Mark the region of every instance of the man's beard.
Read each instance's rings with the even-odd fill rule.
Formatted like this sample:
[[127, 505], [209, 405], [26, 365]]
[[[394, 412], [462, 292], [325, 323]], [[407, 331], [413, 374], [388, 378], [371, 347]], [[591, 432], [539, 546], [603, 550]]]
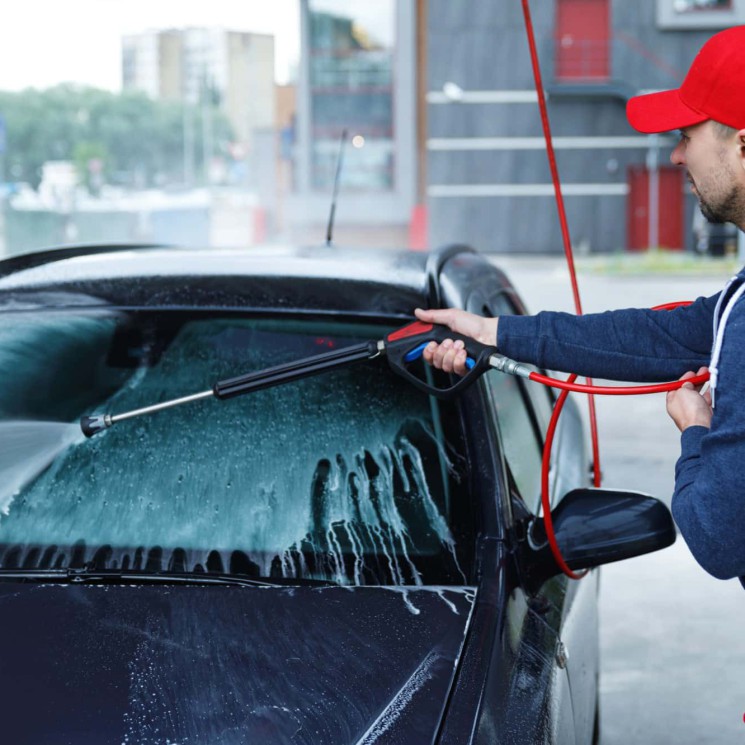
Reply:
[[709, 223], [719, 224], [728, 222], [732, 223], [745, 230], [745, 193], [735, 180], [735, 175], [730, 164], [725, 160], [724, 153], [720, 152], [719, 157], [720, 167], [709, 174], [708, 178], [704, 180], [707, 184], [708, 197], [704, 198], [696, 183], [689, 172], [686, 173], [688, 179], [694, 188], [702, 214]]
[[702, 213], [708, 222], [716, 224], [731, 222], [737, 225], [741, 225], [745, 216], [745, 208], [743, 204], [743, 195], [739, 192], [737, 188], [733, 187], [722, 200], [721, 198], [716, 204], [705, 201], [702, 196], [698, 194], [699, 205]]

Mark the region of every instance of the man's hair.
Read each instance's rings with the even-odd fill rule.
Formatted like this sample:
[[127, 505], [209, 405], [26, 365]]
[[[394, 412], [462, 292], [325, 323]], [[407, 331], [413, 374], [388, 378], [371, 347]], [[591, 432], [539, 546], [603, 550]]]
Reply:
[[727, 125], [721, 123], [715, 120], [712, 120], [715, 134], [718, 138], [723, 140], [729, 138], [737, 132], [738, 130], [734, 128]]

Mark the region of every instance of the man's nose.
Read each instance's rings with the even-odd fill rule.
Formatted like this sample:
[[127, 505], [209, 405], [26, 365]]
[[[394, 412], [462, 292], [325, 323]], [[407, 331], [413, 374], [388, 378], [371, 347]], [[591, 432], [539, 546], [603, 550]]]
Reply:
[[670, 159], [673, 164], [681, 166], [685, 165], [685, 157], [683, 143], [681, 140], [673, 150], [670, 156]]

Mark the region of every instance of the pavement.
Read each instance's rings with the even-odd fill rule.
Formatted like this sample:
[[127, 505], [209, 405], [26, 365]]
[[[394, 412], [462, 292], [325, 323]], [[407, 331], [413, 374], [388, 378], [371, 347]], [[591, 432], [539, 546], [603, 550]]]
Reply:
[[[602, 568], [600, 586], [601, 656], [601, 745], [644, 745], [745, 743], [745, 591], [737, 580], [720, 582], [700, 569], [680, 536], [671, 548]], [[679, 433], [665, 411], [663, 394], [633, 397], [596, 397], [603, 486], [636, 490], [656, 496], [669, 505], [674, 483], [674, 465], [679, 453]], [[732, 273], [732, 262], [705, 262], [699, 271], [650, 268], [634, 258], [621, 267], [602, 260], [583, 259], [578, 280], [585, 314], [620, 307], [647, 307], [665, 302], [692, 299], [717, 292]], [[532, 312], [547, 309], [574, 312], [569, 281], [563, 258], [521, 258], [495, 255], [492, 260], [506, 272]]]

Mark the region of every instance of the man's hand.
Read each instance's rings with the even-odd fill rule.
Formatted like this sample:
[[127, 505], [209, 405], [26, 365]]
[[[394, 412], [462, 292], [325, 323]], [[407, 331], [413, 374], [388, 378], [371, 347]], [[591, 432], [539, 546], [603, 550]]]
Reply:
[[[482, 317], [459, 309], [422, 310], [417, 308], [414, 313], [421, 322], [445, 325], [453, 332], [470, 337], [484, 345], [495, 346], [497, 333], [498, 319]], [[437, 368], [447, 372], [454, 372], [459, 375], [465, 375], [467, 354], [462, 341], [447, 339], [440, 344], [432, 342], [424, 349], [423, 354], [425, 361]]]
[[[681, 388], [668, 392], [666, 401], [667, 411], [681, 432], [691, 426], [702, 426], [710, 428], [712, 415], [711, 394], [708, 389], [705, 393], [701, 393], [702, 386], [695, 386], [691, 383], [686, 383]], [[707, 367], [701, 367], [697, 373], [690, 371], [685, 373], [679, 380], [685, 380], [708, 371]]]

